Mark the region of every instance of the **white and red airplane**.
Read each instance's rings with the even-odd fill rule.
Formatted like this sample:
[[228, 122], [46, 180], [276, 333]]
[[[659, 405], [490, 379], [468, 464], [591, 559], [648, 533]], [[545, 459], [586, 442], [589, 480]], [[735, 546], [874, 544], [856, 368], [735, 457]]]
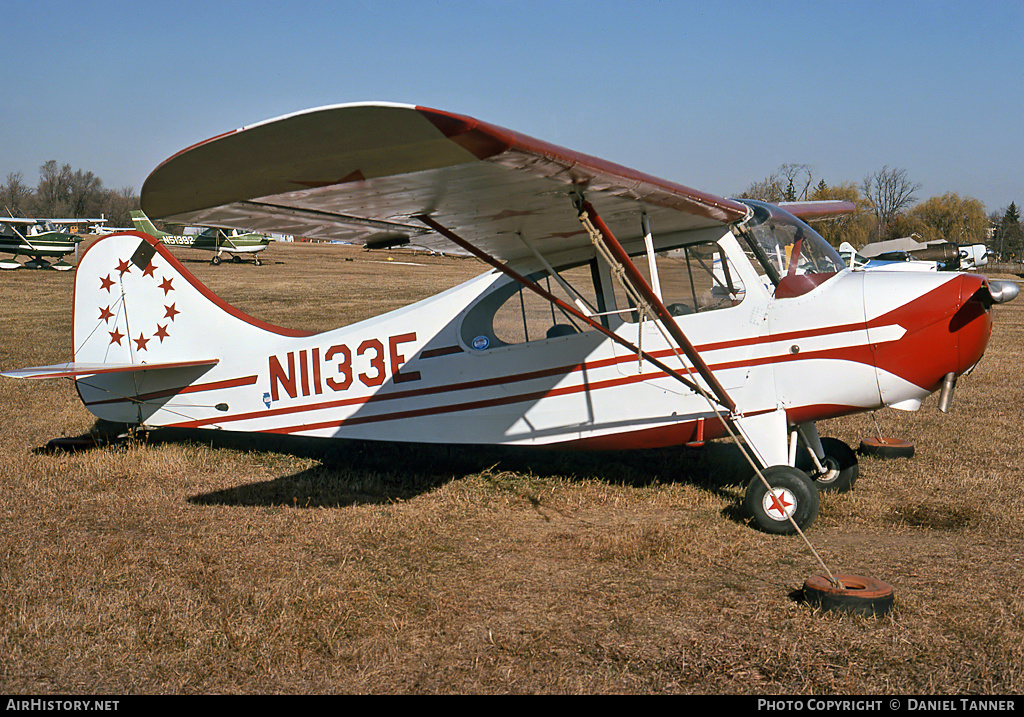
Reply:
[[853, 208], [840, 202], [777, 206], [717, 197], [463, 116], [414, 106], [361, 103], [296, 113], [217, 136], [170, 157], [145, 180], [141, 200], [149, 216], [180, 223], [362, 242], [371, 248], [407, 244], [476, 255], [494, 270], [414, 305], [332, 331], [310, 334], [268, 325], [226, 304], [198, 281], [153, 237], [137, 232], [112, 233], [91, 245], [79, 262], [74, 297], [74, 362], [4, 373], [21, 378], [72, 378], [85, 405], [99, 418], [121, 423], [373, 440], [610, 449], [663, 447], [731, 436], [748, 452], [753, 474], [744, 502], [758, 527], [789, 534], [810, 525], [817, 513], [819, 489], [849, 490], [858, 474], [856, 454], [840, 441], [817, 436], [817, 420], [889, 406], [913, 410], [940, 388], [945, 408], [956, 379], [981, 359], [992, 329], [991, 307], [1016, 295], [1016, 285], [967, 273], [855, 271], [804, 221]]

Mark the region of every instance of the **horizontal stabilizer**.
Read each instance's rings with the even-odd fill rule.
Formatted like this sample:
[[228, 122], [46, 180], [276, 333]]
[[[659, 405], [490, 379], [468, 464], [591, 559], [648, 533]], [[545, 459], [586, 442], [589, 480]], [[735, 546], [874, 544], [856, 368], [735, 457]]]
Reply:
[[199, 367], [211, 367], [217, 365], [218, 359], [145, 364], [121, 364], [81, 363], [71, 362], [46, 366], [34, 367], [1, 372], [0, 375], [13, 378], [36, 379], [73, 378], [102, 374], [144, 372]]

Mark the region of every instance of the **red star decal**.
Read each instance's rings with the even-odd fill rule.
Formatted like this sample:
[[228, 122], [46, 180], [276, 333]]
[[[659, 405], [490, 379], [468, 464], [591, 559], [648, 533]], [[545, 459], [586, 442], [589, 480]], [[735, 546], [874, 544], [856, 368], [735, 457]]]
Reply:
[[114, 314], [110, 311], [108, 306], [100, 309], [100, 314], [99, 319], [100, 319], [107, 323], [110, 318], [113, 318]]
[[121, 339], [125, 336], [120, 333], [118, 329], [115, 326], [115, 330], [109, 333], [111, 337], [110, 345], [116, 343], [121, 346]]
[[155, 265], [151, 262], [143, 271], [143, 276], [149, 276], [155, 279], [154, 270], [155, 272]]
[[781, 491], [772, 495], [772, 505], [771, 510], [778, 511], [781, 516], [785, 517], [787, 514], [787, 509], [793, 505], [792, 503], [787, 503], [785, 500], [785, 494]]
[[118, 264], [117, 268], [119, 272], [122, 276], [126, 273], [130, 273], [130, 264], [129, 260], [123, 260]]
[[166, 296], [169, 291], [173, 290], [172, 284], [172, 280], [165, 277], [158, 287], [164, 290]]
[[114, 281], [110, 277], [109, 273], [107, 276], [101, 279], [101, 289], [105, 289], [109, 293], [111, 285], [113, 287]]
[[158, 330], [154, 333], [154, 337], [159, 338], [161, 343], [163, 343], [163, 340], [169, 336], [165, 326], [158, 325]]
[[175, 307], [177, 305], [173, 304], [169, 306], [165, 306], [165, 318], [169, 318], [173, 321], [176, 315], [180, 313]]
[[134, 340], [137, 345], [137, 350], [148, 350], [147, 345], [150, 339], [145, 339], [141, 332], [139, 338]]

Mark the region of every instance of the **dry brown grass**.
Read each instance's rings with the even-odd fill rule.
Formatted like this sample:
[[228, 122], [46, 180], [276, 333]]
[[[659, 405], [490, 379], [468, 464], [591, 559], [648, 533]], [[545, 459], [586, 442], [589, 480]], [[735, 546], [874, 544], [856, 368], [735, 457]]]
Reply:
[[[1024, 478], [1020, 434], [1024, 299], [996, 309], [996, 328], [988, 355], [972, 376], [961, 381], [951, 415], [939, 414], [933, 398], [917, 413], [882, 412], [882, 431], [916, 443], [913, 460], [862, 459], [861, 479], [853, 494], [826, 497], [809, 537], [833, 571], [871, 575], [894, 585], [897, 607], [883, 620], [817, 612], [799, 601], [800, 586], [819, 567], [800, 539], [763, 536], [737, 516], [746, 470], [728, 445], [638, 453], [574, 454], [231, 440], [232, 436], [172, 436], [73, 454], [35, 451], [56, 436], [82, 434], [94, 425], [68, 383], [0, 381], [6, 431], [0, 454], [0, 693], [462, 693], [1017, 694], [1024, 692], [1024, 601], [1020, 589]], [[368, 263], [369, 255], [337, 246], [274, 246], [264, 266], [208, 266], [201, 255], [178, 253], [195, 273], [242, 308], [273, 323], [326, 329], [398, 305], [481, 271], [472, 261], [394, 254], [390, 265]], [[70, 359], [71, 274], [22, 271], [0, 275], [0, 365], [11, 368]], [[821, 431], [856, 444], [875, 430], [870, 416], [857, 416], [824, 424]]]

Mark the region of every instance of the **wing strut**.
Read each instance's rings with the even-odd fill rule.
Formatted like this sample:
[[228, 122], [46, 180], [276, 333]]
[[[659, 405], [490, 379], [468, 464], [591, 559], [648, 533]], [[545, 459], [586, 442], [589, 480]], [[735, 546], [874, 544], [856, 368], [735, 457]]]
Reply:
[[[546, 300], [562, 309], [613, 340], [687, 386], [692, 391], [703, 393], [702, 389], [687, 377], [613, 332], [578, 309], [555, 296], [536, 283], [522, 275], [489, 254], [481, 250], [439, 223], [428, 215], [418, 215], [416, 219], [483, 261], [539, 295]], [[733, 406], [723, 403], [721, 404], [732, 412]]]
[[733, 414], [736, 409], [736, 405], [679, 327], [674, 318], [657, 294], [639, 272], [626, 252], [590, 203], [577, 195], [576, 202], [580, 220], [596, 244], [600, 242], [598, 249], [608, 256], [624, 273], [627, 280], [666, 328], [674, 340], [712, 391], [719, 404], [725, 407]]

